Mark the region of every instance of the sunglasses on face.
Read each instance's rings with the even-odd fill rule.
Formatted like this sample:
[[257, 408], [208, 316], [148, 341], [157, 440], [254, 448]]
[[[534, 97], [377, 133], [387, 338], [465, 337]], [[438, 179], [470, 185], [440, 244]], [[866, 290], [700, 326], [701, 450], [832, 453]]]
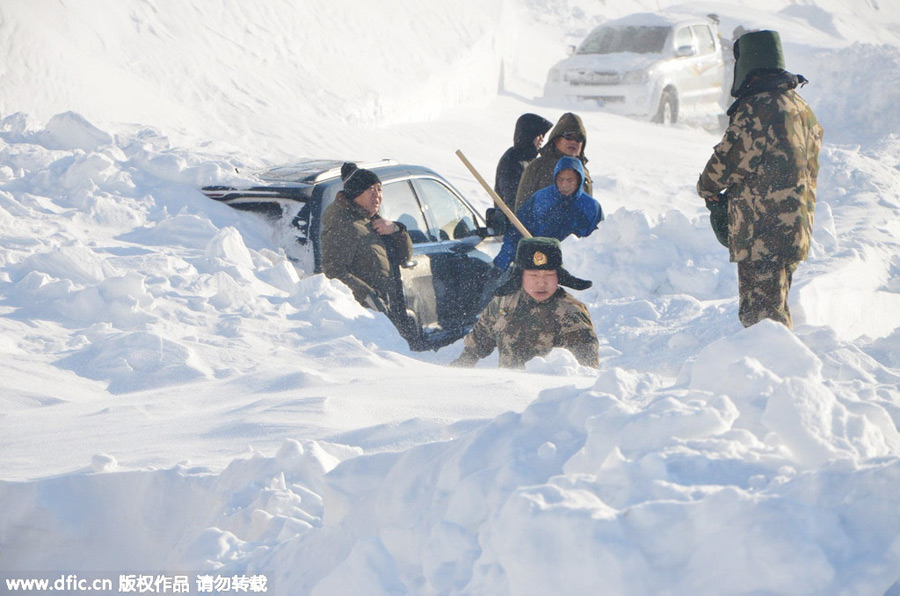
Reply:
[[575, 141], [581, 143], [585, 142], [584, 136], [579, 133], [575, 132], [567, 132], [560, 136], [565, 139], [571, 141]]

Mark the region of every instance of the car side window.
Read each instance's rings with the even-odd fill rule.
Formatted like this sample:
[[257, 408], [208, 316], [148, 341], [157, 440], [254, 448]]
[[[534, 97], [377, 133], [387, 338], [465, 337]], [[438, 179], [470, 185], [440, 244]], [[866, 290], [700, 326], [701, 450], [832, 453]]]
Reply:
[[477, 222], [473, 213], [447, 186], [434, 179], [423, 178], [415, 180], [414, 184], [427, 214], [431, 234], [441, 240], [461, 239], [477, 233]]
[[678, 50], [683, 47], [693, 47], [691, 31], [689, 27], [684, 27], [677, 30], [676, 31], [674, 38], [675, 49]]
[[338, 192], [342, 191], [342, 185], [339, 181], [338, 183], [325, 185], [324, 186], [321, 199], [323, 207], [326, 208], [333, 203]]
[[715, 52], [715, 41], [709, 27], [702, 25], [694, 25], [692, 27], [694, 35], [698, 41], [698, 48], [699, 54], [703, 55], [710, 54]]
[[429, 236], [427, 226], [419, 204], [408, 180], [402, 180], [382, 184], [383, 202], [381, 208], [381, 213], [384, 218], [404, 224], [412, 240], [413, 244], [434, 241], [433, 237]]

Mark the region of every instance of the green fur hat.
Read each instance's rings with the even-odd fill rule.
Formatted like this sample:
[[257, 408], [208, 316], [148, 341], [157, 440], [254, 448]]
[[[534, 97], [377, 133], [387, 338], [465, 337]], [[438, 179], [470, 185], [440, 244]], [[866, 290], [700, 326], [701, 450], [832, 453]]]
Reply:
[[785, 63], [779, 33], [775, 31], [764, 30], [747, 33], [738, 38], [734, 44], [734, 54], [736, 59], [734, 69], [734, 78], [731, 93], [735, 97], [749, 74], [756, 69], [785, 69]]

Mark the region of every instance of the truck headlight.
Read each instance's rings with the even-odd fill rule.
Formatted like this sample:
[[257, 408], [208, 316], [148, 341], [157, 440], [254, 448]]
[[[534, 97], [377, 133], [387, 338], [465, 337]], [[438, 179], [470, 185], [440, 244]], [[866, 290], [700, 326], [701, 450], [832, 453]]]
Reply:
[[648, 70], [641, 69], [632, 71], [626, 72], [622, 78], [622, 84], [639, 84], [648, 82], [650, 75]]

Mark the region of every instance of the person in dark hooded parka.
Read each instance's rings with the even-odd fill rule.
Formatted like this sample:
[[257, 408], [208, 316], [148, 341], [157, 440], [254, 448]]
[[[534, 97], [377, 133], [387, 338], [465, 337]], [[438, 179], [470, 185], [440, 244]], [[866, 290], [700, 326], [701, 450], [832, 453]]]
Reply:
[[554, 125], [548, 120], [536, 114], [526, 113], [519, 117], [516, 123], [514, 134], [514, 144], [503, 155], [497, 165], [494, 190], [513, 211], [515, 209], [516, 195], [522, 175], [527, 165], [537, 157], [545, 135]]
[[[559, 159], [555, 168], [551, 184], [537, 192], [519, 208], [515, 215], [533, 236], [551, 237], [560, 241], [573, 234], [579, 237], [585, 237], [592, 233], [604, 218], [602, 206], [584, 190], [585, 175], [581, 161], [574, 157], [565, 156]], [[515, 257], [517, 247], [522, 235], [515, 227], [510, 226], [507, 230], [502, 247], [493, 264], [501, 270], [506, 271]]]

